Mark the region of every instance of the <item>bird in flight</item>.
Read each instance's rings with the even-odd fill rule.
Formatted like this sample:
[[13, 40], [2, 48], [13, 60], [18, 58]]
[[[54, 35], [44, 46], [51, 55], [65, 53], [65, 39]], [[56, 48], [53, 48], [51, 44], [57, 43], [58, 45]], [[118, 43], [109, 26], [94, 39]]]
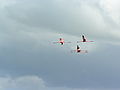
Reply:
[[82, 41], [77, 41], [77, 43], [82, 42], [95, 42], [93, 41], [89, 41], [84, 37], [86, 36], [82, 35]]
[[72, 54], [73, 52], [80, 53], [88, 53], [88, 51], [86, 50], [81, 50], [79, 46], [77, 44], [76, 50], [71, 50]]
[[63, 38], [59, 38], [59, 41], [55, 42], [53, 42], [54, 44], [59, 43], [62, 45], [64, 45], [64, 43], [72, 43], [70, 42], [65, 42]]

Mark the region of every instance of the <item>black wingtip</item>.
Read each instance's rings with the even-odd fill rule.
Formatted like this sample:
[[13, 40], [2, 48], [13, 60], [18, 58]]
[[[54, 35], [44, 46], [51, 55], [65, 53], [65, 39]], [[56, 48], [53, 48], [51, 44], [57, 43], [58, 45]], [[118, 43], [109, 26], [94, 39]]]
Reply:
[[77, 44], [77, 49], [79, 49], [80, 48]]

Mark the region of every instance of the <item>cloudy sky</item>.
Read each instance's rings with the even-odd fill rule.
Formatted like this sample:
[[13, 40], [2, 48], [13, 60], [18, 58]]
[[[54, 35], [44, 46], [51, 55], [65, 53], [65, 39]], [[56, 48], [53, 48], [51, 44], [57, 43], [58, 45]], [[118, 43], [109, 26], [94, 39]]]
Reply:
[[[120, 51], [120, 0], [0, 0], [0, 90], [120, 90], [120, 61], [119, 57]], [[89, 53], [88, 54], [84, 54], [70, 53], [71, 50], [76, 48], [76, 45], [80, 45], [81, 49], [87, 49]], [[53, 42], [58, 40], [61, 36], [63, 38], [67, 41], [71, 41], [71, 44], [65, 44], [63, 47], [59, 44], [53, 44]], [[84, 34], [88, 40], [92, 40], [96, 41], [92, 43], [81, 43], [77, 44], [76, 41], [81, 40], [81, 35]]]

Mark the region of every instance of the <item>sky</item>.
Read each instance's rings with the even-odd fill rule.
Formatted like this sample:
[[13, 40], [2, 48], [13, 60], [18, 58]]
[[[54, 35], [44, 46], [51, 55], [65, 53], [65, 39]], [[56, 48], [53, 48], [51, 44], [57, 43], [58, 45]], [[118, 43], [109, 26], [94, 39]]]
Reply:
[[[119, 58], [120, 48], [120, 2], [119, 0], [0, 0], [0, 90], [120, 90], [120, 71], [120, 62]], [[70, 51], [76, 48], [76, 45], [78, 45], [83, 49], [89, 50], [87, 54], [70, 53]], [[81, 35], [85, 35], [88, 40], [92, 40], [95, 42], [89, 43], [77, 43], [75, 42], [81, 40]], [[66, 43], [62, 46], [59, 44], [53, 44], [53, 42], [58, 41], [60, 37], [63, 38], [67, 41], [71, 41], [71, 44]]]

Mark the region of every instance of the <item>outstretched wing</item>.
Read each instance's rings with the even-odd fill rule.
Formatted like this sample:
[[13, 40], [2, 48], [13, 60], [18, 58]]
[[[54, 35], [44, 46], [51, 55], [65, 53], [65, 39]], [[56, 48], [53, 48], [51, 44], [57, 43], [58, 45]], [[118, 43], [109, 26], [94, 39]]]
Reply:
[[71, 50], [71, 53], [73, 53], [77, 52], [77, 50]]
[[[78, 42], [76, 43], [85, 42], [83, 41], [76, 41]], [[86, 42], [95, 42], [93, 41], [85, 41]]]
[[81, 50], [80, 53], [88, 53], [88, 51], [86, 50]]
[[63, 42], [66, 43], [73, 43], [71, 42]]
[[77, 50], [80, 49], [80, 48], [77, 44]]
[[59, 43], [61, 42], [53, 42], [53, 44]]
[[77, 41], [77, 43], [84, 42], [95, 42], [93, 41], [87, 41], [84, 35], [82, 35], [82, 41]]
[[71, 50], [71, 53], [84, 53], [82, 54], [87, 53], [89, 52], [86, 50], [80, 50], [80, 52], [77, 52], [77, 50]]
[[83, 42], [86, 42], [86, 40], [84, 35], [82, 35], [82, 38]]
[[63, 45], [65, 43], [63, 42], [53, 42], [53, 44], [61, 43], [59, 44]]
[[82, 37], [83, 41], [85, 38], [83, 34]]

